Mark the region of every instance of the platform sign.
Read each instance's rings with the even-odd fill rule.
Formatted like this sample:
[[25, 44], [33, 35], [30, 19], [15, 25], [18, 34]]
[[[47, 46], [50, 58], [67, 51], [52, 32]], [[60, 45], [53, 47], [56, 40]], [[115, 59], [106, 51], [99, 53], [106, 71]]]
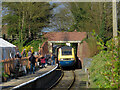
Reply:
[[67, 46], [70, 46], [70, 43], [66, 43]]

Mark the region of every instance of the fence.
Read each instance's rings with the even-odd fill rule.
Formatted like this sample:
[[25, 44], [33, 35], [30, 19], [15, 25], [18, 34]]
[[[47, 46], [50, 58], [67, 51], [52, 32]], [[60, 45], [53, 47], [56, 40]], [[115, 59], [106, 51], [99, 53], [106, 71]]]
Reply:
[[[4, 72], [8, 74], [9, 75], [10, 75], [10, 71], [9, 68], [10, 66], [13, 70], [15, 68], [16, 62], [15, 58], [11, 58], [13, 59], [7, 59], [0, 61], [0, 62], [2, 65], [2, 72]], [[24, 57], [20, 59], [19, 60], [21, 65], [24, 66], [26, 66], [29, 70], [30, 68], [30, 63], [28, 59], [30, 59], [28, 57]], [[48, 43], [46, 42], [44, 42], [42, 46], [40, 47], [42, 47], [41, 54], [43, 56], [46, 54], [48, 54]], [[36, 56], [36, 63], [38, 61], [38, 56]], [[37, 66], [36, 64], [34, 65]]]
[[[0, 63], [2, 63], [2, 72], [7, 73], [9, 75], [10, 75], [10, 71], [9, 68], [10, 66], [13, 70], [15, 67], [16, 63], [16, 59], [14, 58], [10, 59], [6, 59], [1, 61]], [[19, 59], [21, 65], [24, 66], [25, 66], [30, 69], [30, 64], [29, 57], [26, 57]], [[38, 56], [36, 56], [36, 63], [38, 60]], [[34, 65], [37, 66], [37, 64]]]

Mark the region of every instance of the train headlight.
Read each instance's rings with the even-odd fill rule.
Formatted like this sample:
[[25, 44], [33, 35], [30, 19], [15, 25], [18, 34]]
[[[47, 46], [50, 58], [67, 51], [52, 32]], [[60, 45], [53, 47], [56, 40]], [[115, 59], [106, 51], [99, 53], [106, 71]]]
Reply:
[[59, 59], [62, 60], [64, 59]]
[[71, 60], [74, 60], [74, 58], [71, 58]]

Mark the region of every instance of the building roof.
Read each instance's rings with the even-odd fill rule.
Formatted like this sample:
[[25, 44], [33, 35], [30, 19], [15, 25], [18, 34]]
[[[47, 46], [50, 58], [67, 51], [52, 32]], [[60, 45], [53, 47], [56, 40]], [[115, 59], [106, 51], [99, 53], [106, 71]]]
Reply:
[[0, 39], [0, 47], [16, 47], [16, 46], [3, 39], [1, 37]]
[[86, 39], [87, 33], [85, 32], [46, 32], [48, 33], [43, 33], [45, 38], [48, 38], [48, 41], [82, 41], [85, 37]]

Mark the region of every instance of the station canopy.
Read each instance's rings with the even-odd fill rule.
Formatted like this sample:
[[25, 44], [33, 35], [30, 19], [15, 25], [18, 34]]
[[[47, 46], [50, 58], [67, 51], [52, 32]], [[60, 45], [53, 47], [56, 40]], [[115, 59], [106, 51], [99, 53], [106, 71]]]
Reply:
[[0, 60], [4, 60], [9, 58], [13, 58], [15, 56], [16, 50], [16, 46], [1, 38], [0, 39]]

